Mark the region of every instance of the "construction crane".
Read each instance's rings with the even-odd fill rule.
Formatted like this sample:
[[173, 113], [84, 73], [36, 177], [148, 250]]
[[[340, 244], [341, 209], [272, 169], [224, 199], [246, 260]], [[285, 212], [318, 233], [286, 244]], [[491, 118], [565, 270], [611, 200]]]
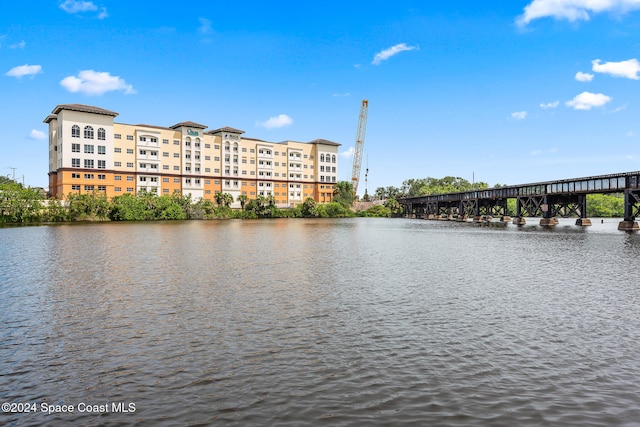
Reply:
[[360, 177], [362, 157], [363, 151], [366, 128], [368, 109], [368, 100], [363, 100], [362, 103], [359, 118], [358, 129], [357, 129], [355, 149], [353, 157], [352, 172], [352, 183], [354, 194], [357, 196], [358, 185]]

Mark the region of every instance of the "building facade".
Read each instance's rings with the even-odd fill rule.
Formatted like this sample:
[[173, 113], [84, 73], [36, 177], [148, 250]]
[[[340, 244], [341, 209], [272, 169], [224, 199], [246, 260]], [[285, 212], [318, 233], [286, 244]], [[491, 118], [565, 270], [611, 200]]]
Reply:
[[208, 130], [206, 125], [190, 122], [181, 122], [169, 127], [142, 124], [134, 125], [113, 122], [118, 113], [93, 106], [77, 104], [60, 104], [43, 121], [49, 125], [49, 192], [53, 197], [63, 198], [70, 193], [104, 192], [109, 198], [128, 193], [135, 194], [143, 190], [161, 195], [179, 193], [184, 195], [191, 194], [194, 201], [200, 198], [213, 200], [217, 192], [230, 193], [234, 199], [233, 207], [239, 207], [238, 196], [245, 195], [250, 199], [260, 196], [273, 196], [278, 207], [295, 206], [310, 197], [319, 203], [331, 202], [338, 173], [338, 143], [320, 139], [307, 142], [284, 141], [275, 143], [242, 136], [245, 132], [230, 127]]

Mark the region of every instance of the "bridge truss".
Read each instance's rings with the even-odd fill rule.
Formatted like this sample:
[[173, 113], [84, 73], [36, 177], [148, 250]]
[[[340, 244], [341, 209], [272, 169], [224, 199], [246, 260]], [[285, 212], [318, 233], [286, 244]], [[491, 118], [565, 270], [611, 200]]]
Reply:
[[636, 218], [640, 216], [640, 172], [623, 173], [503, 187], [454, 193], [404, 198], [398, 200], [404, 207], [406, 215], [422, 218], [453, 218], [465, 220], [469, 217], [476, 219], [496, 217], [507, 218], [507, 199], [516, 199], [516, 217], [513, 223], [524, 224], [524, 217], [542, 217], [541, 224], [554, 225], [552, 219], [559, 218], [578, 217], [577, 224], [584, 225], [590, 224], [587, 218], [587, 194], [623, 193], [625, 210], [623, 223], [627, 226], [637, 227]]

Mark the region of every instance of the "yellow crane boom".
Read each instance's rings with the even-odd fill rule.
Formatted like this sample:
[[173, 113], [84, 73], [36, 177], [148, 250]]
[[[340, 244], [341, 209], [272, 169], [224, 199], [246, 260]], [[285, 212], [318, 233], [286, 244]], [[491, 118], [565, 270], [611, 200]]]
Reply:
[[364, 144], [368, 111], [368, 100], [363, 100], [360, 111], [358, 127], [357, 131], [355, 148], [353, 157], [352, 172], [352, 184], [355, 196], [357, 195], [358, 185], [360, 177], [362, 157]]

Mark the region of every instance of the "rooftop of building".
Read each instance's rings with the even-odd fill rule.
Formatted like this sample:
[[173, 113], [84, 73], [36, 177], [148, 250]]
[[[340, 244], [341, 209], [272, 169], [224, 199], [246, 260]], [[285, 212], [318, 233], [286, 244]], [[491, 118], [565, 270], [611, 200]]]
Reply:
[[93, 106], [86, 105], [82, 104], [58, 104], [51, 113], [57, 115], [60, 111], [66, 110], [91, 113], [111, 116], [115, 117], [119, 115], [119, 113], [112, 111]]
[[207, 125], [199, 124], [195, 122], [189, 121], [184, 121], [186, 122], [181, 122], [174, 125], [169, 128], [173, 129], [177, 129], [181, 127], [188, 127], [201, 129], [205, 129], [208, 127]]
[[245, 131], [237, 129], [230, 127], [223, 127], [218, 129], [217, 129], [206, 132], [208, 134], [225, 133], [223, 132], [230, 133], [234, 133], [241, 134], [245, 133]]

